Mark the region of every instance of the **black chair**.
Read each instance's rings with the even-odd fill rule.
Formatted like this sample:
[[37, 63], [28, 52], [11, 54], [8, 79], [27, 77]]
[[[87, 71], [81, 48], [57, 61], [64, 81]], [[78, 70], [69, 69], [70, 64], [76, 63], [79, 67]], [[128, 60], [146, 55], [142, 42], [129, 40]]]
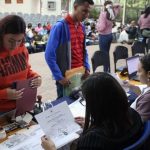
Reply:
[[119, 71], [121, 70], [116, 68], [118, 67], [116, 67], [117, 65], [117, 61], [121, 59], [125, 59], [128, 58], [128, 51], [127, 47], [123, 46], [116, 46], [116, 47], [113, 53], [114, 58], [114, 62], [115, 72], [119, 70]]
[[108, 60], [110, 60], [106, 57], [108, 57], [105, 52], [101, 51], [98, 50], [97, 52], [96, 50], [91, 59], [93, 72], [95, 72], [96, 68], [99, 66], [103, 66], [107, 64], [108, 64]]
[[132, 52], [132, 56], [136, 55], [137, 54], [144, 54], [145, 56], [146, 52], [146, 46], [143, 42], [137, 41], [135, 41], [132, 46], [131, 48]]

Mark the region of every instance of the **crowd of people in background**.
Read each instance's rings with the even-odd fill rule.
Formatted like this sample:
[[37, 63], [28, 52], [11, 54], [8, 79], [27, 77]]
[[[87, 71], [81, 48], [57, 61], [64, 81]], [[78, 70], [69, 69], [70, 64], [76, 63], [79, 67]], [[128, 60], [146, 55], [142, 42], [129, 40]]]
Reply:
[[[150, 18], [149, 20], [150, 7], [148, 7], [143, 11], [141, 12], [141, 16], [139, 16], [139, 20], [132, 20], [129, 22], [123, 25], [121, 22], [115, 22], [115, 18], [113, 21], [112, 19], [112, 42], [125, 43], [132, 45], [136, 40], [144, 42], [147, 46], [148, 42], [149, 34], [149, 26], [150, 26], [149, 22]], [[48, 23], [43, 25], [40, 23], [38, 23], [37, 26], [38, 27], [32, 28], [32, 23], [28, 23], [26, 30], [26, 46], [28, 49], [30, 54], [31, 53], [42, 51], [44, 51], [46, 46], [46, 45], [52, 25], [51, 26], [50, 22], [46, 22]], [[97, 27], [97, 24], [104, 21], [100, 20], [97, 19], [97, 20], [90, 18], [92, 19], [85, 19], [83, 22], [83, 23], [85, 27], [86, 37], [86, 45], [98, 45], [99, 43], [100, 38], [99, 35], [99, 27]], [[38, 47], [40, 44], [40, 48], [41, 50], [36, 49], [37, 45], [38, 42]], [[42, 44], [42, 46], [40, 42], [44, 42]], [[115, 10], [117, 10], [116, 7]], [[44, 44], [45, 42], [45, 46]]]
[[43, 27], [41, 23], [38, 23], [37, 27], [33, 28], [32, 27], [32, 23], [28, 23], [27, 27], [26, 28], [26, 33], [25, 42], [26, 46], [28, 49], [29, 53], [39, 52], [41, 51], [45, 51], [46, 44], [48, 39], [51, 28], [51, 26], [50, 22], [47, 22], [46, 26], [44, 23]]

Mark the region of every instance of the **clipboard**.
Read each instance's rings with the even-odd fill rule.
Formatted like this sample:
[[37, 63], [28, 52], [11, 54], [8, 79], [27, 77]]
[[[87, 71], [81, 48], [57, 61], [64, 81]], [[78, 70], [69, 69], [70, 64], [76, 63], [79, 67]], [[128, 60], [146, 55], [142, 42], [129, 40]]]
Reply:
[[68, 96], [75, 90], [79, 88], [80, 88], [80, 87], [82, 83], [82, 79], [81, 79], [84, 73], [85, 73], [85, 69], [82, 65], [82, 67], [80, 67], [68, 70], [65, 72], [65, 77], [71, 81], [71, 84], [68, 86], [64, 86], [63, 91], [63, 96]]
[[27, 112], [28, 111], [34, 110], [33, 109], [34, 105], [36, 101], [37, 89], [38, 88], [31, 88], [30, 86], [31, 80], [34, 78], [30, 78], [30, 79], [18, 81], [16, 83], [16, 90], [21, 90], [19, 89], [25, 88], [23, 93], [23, 97], [20, 99], [16, 100], [16, 116], [19, 116]]

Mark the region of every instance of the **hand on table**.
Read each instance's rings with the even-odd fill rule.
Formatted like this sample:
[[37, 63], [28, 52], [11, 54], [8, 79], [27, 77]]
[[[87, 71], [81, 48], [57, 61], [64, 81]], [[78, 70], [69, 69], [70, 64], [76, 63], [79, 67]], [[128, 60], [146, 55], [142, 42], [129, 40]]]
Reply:
[[139, 87], [131, 84], [129, 86], [130, 90], [134, 92], [135, 94], [140, 95], [141, 93], [141, 91]]
[[7, 89], [7, 98], [10, 100], [16, 100], [22, 98], [23, 94], [24, 88], [19, 90], [8, 88]]
[[41, 138], [41, 143], [42, 141], [41, 146], [42, 146], [44, 150], [56, 150], [56, 149], [55, 145], [51, 139], [49, 139], [45, 136], [44, 136], [42, 137]]
[[139, 87], [132, 84], [130, 84], [128, 80], [124, 80], [123, 83], [124, 83], [123, 87], [128, 88], [136, 94], [139, 95], [141, 94], [141, 91]]

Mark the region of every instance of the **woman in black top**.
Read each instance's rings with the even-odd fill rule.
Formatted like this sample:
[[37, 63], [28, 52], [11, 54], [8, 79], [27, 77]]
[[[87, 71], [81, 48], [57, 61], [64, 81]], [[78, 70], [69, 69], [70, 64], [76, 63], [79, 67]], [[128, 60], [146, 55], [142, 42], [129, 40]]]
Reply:
[[140, 117], [133, 109], [129, 108], [128, 103], [127, 97], [125, 92], [117, 81], [110, 74], [106, 73], [95, 73], [88, 78], [82, 85], [82, 92], [84, 97], [86, 101], [86, 110], [85, 123], [83, 133], [79, 140], [77, 148], [79, 150], [97, 150], [95, 149], [104, 150], [121, 150], [135, 142], [141, 135], [143, 125]]
[[[84, 126], [83, 133], [79, 139], [77, 146], [77, 150], [121, 150], [126, 147], [134, 143], [140, 137], [143, 130], [143, 125], [140, 117], [134, 109], [129, 108], [128, 103], [127, 97], [125, 92], [115, 78], [110, 75], [109, 73], [100, 72], [89, 76], [85, 81], [82, 86], [82, 92], [84, 97], [86, 101], [86, 111], [85, 122]], [[46, 140], [42, 139], [43, 148], [46, 144]], [[50, 148], [45, 150], [51, 150]], [[54, 144], [53, 147], [54, 149]]]

